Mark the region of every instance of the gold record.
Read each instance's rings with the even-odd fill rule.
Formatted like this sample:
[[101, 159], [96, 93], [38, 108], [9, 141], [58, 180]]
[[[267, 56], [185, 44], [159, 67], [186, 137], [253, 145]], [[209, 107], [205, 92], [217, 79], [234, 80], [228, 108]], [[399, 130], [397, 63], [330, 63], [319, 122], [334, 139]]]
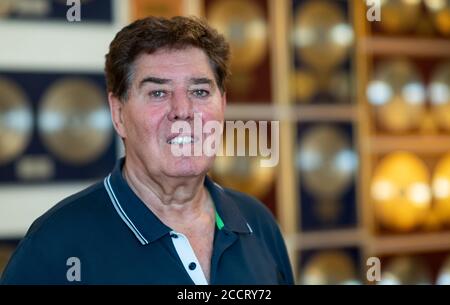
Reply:
[[24, 93], [18, 85], [11, 81], [5, 78], [0, 78], [0, 164], [4, 164], [13, 160], [24, 151], [29, 142], [33, 126], [33, 117], [30, 105]]
[[330, 1], [316, 0], [307, 2], [297, 8], [295, 15], [295, 20], [293, 36], [293, 41], [299, 57], [314, 68], [321, 71], [327, 71], [332, 69], [346, 59], [348, 55], [349, 49], [353, 42], [353, 30], [350, 25], [346, 22], [344, 14], [339, 6]]
[[381, 275], [381, 280], [378, 284], [385, 285], [432, 285], [430, 272], [427, 267], [421, 259], [413, 257], [407, 256], [399, 256], [401, 257], [396, 257], [389, 261], [386, 267], [383, 271]]
[[447, 153], [438, 163], [433, 174], [432, 183], [432, 188], [434, 200], [434, 204], [433, 208], [437, 217], [440, 221], [440, 223], [450, 225], [450, 153]]
[[438, 31], [444, 35], [450, 35], [450, 0], [424, 0], [424, 2], [433, 19], [433, 22]]
[[425, 106], [426, 96], [425, 87], [419, 73], [411, 63], [406, 60], [400, 58], [386, 61], [380, 64], [377, 68], [373, 79], [369, 84], [366, 92], [368, 100], [375, 108], [376, 119], [382, 128], [392, 132], [405, 132], [418, 127], [425, 117]]
[[230, 63], [232, 71], [243, 72], [249, 71], [260, 64], [267, 52], [267, 41], [268, 31], [264, 13], [260, 6], [252, 0], [218, 0], [213, 3], [208, 10], [206, 15], [212, 27], [216, 28], [219, 32], [223, 34], [230, 44], [232, 53]]
[[450, 131], [450, 61], [447, 62], [439, 66], [433, 74], [431, 82], [429, 86], [429, 96], [431, 104], [431, 110], [432, 116], [436, 122], [439, 126], [447, 131]]
[[73, 164], [84, 164], [93, 161], [101, 155], [110, 143], [112, 135], [112, 125], [105, 95], [99, 87], [90, 81], [82, 79], [72, 78], [67, 78], [58, 81], [49, 88], [42, 99], [39, 110], [38, 121], [39, 132], [43, 142], [52, 153], [65, 162]]
[[445, 260], [439, 272], [437, 279], [436, 284], [441, 285], [450, 285], [450, 256], [448, 256]]
[[332, 285], [355, 284], [360, 284], [355, 266], [351, 258], [345, 252], [336, 250], [336, 251], [329, 250], [320, 252], [311, 258], [306, 265], [298, 282], [305, 285]]
[[395, 152], [388, 155], [381, 160], [375, 168], [371, 184], [371, 195], [374, 205], [375, 215], [380, 224], [389, 229], [402, 232], [410, 231], [423, 224], [427, 216], [431, 203], [430, 179], [428, 170], [425, 164], [419, 158], [412, 154], [407, 152]]
[[381, 20], [380, 25], [383, 30], [388, 33], [395, 34], [403, 33], [413, 29], [417, 24], [421, 14], [421, 0], [381, 0]]
[[335, 198], [342, 194], [351, 184], [357, 165], [357, 158], [346, 135], [338, 129], [328, 125], [322, 125], [309, 129], [301, 140], [297, 154], [297, 167], [302, 174], [302, 182], [308, 190], [318, 198]]

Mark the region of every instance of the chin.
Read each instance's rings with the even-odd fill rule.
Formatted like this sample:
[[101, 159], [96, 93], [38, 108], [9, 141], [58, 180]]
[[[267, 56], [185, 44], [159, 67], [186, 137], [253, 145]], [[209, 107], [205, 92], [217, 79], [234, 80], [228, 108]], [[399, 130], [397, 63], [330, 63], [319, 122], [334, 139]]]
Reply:
[[167, 172], [168, 172], [170, 176], [179, 177], [188, 177], [206, 175], [212, 165], [212, 160], [206, 160], [203, 158], [199, 159], [197, 158], [188, 157], [177, 160], [170, 164], [168, 164], [169, 168]]

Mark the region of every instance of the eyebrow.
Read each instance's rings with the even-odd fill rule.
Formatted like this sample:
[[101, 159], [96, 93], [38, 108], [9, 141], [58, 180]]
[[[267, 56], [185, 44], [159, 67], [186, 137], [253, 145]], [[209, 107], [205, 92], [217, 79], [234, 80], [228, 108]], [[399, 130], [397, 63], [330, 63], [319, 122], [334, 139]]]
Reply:
[[148, 77], [147, 77], [140, 81], [139, 86], [139, 88], [143, 86], [146, 83], [151, 82], [149, 83], [164, 84], [170, 83], [173, 82], [169, 79], [160, 78], [156, 77], [150, 77], [152, 76]]
[[[139, 86], [140, 89], [145, 83], [149, 83], [164, 84], [172, 83], [172, 80], [168, 79], [149, 76], [140, 81]], [[213, 80], [205, 77], [202, 77], [198, 78], [193, 78], [189, 79], [189, 83], [192, 84], [196, 85], [201, 84], [207, 84], [211, 86], [214, 84]]]
[[200, 84], [207, 84], [211, 86], [213, 85], [213, 80], [212, 80], [208, 78], [191, 78], [189, 81], [190, 83], [195, 85]]

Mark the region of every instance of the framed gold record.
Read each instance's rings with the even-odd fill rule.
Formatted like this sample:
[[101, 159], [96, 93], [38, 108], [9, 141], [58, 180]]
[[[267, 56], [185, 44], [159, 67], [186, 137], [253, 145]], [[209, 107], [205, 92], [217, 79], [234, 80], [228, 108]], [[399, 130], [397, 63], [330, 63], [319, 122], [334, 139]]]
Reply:
[[308, 262], [300, 273], [301, 275], [298, 281], [299, 284], [312, 285], [331, 285], [354, 284], [359, 284], [356, 267], [351, 257], [343, 251], [335, 250], [327, 250], [316, 253]]
[[344, 13], [341, 8], [332, 1], [318, 0], [306, 1], [297, 8], [294, 18], [293, 41], [296, 51], [300, 59], [316, 70], [323, 71], [327, 71], [331, 70], [345, 60], [349, 54], [349, 49], [353, 43], [353, 30], [346, 20]]
[[419, 127], [424, 119], [426, 112], [426, 93], [424, 83], [419, 73], [412, 63], [402, 58], [394, 58], [379, 63], [375, 70], [373, 78], [368, 85], [366, 92], [368, 102], [374, 107], [375, 117], [380, 128], [386, 131], [397, 133], [402, 133], [407, 132]]
[[111, 142], [112, 134], [112, 124], [105, 94], [97, 85], [85, 79], [79, 78], [64, 78], [58, 80], [49, 87], [41, 100], [38, 112], [38, 130], [42, 141], [49, 151], [59, 159], [67, 163], [80, 165], [92, 162], [102, 154]]
[[302, 175], [302, 182], [309, 191], [319, 198], [335, 198], [340, 196], [351, 183], [355, 173], [357, 160], [347, 136], [337, 128], [327, 124], [323, 124], [311, 128], [304, 134], [298, 146], [297, 159], [297, 167]]
[[269, 37], [272, 37], [278, 33], [271, 32], [271, 26], [269, 16], [269, 5], [267, 0], [204, 0], [204, 6], [205, 16], [211, 26], [218, 30], [226, 39], [230, 45], [230, 69], [232, 77], [230, 77], [227, 83], [227, 101], [230, 103], [272, 103], [272, 87], [273, 85], [271, 77], [272, 66], [271, 59], [271, 53], [269, 49]]
[[377, 221], [383, 227], [394, 231], [407, 232], [415, 229], [422, 225], [426, 218], [431, 206], [430, 174], [426, 165], [422, 160], [412, 153], [399, 151], [388, 154], [379, 161], [374, 170], [370, 188], [370, 192]]
[[18, 157], [22, 153], [23, 153], [29, 143], [33, 127], [33, 115], [31, 106], [24, 91], [14, 82], [6, 78], [0, 77], [0, 165], [10, 162]]
[[230, 62], [232, 71], [250, 71], [264, 59], [268, 48], [268, 30], [263, 10], [253, 0], [222, 0], [220, 1], [214, 1], [208, 8], [206, 14], [212, 27], [222, 33], [230, 44], [232, 53]]

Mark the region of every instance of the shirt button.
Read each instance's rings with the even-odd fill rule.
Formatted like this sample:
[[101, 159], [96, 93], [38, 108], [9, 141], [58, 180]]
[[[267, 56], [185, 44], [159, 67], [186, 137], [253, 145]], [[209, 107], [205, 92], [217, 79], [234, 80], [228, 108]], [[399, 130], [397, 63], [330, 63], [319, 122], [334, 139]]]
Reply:
[[173, 238], [178, 238], [178, 235], [173, 233], [170, 233], [170, 236]]
[[191, 262], [188, 267], [190, 270], [195, 270], [196, 268], [196, 263], [195, 262]]

